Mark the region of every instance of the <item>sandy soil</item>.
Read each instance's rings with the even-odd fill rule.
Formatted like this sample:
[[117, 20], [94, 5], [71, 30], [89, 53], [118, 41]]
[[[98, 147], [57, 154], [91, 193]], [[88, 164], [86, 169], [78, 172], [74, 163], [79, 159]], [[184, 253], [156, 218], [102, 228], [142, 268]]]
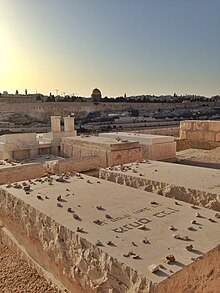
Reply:
[[210, 150], [194, 149], [189, 149], [181, 151], [177, 153], [177, 156], [179, 163], [184, 164], [198, 166], [212, 168], [220, 169], [220, 147], [218, 147], [218, 148]]
[[43, 293], [57, 293], [60, 291], [53, 288], [51, 284], [49, 284], [46, 280], [39, 276], [37, 272], [34, 269], [30, 268], [26, 262], [18, 258], [15, 253], [6, 246], [0, 241], [0, 293]]

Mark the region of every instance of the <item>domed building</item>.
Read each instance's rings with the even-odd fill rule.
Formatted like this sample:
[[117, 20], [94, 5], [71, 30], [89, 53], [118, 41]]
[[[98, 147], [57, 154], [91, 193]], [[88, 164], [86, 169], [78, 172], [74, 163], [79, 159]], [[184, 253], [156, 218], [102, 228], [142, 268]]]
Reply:
[[102, 96], [101, 91], [99, 89], [95, 88], [96, 89], [93, 89], [91, 96], [94, 102], [99, 102], [101, 100]]

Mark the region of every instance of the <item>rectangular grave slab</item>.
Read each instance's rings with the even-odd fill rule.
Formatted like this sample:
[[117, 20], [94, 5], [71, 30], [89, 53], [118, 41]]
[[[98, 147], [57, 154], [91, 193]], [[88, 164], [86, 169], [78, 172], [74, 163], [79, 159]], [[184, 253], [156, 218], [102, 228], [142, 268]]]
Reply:
[[[204, 208], [194, 207], [184, 202], [176, 202], [172, 199], [159, 196], [139, 190], [80, 174], [70, 177], [48, 177], [30, 183], [31, 191], [27, 195], [23, 189], [3, 186], [0, 191], [0, 219], [3, 225], [9, 230], [30, 256], [72, 292], [109, 292], [110, 288], [114, 292], [164, 292], [164, 286], [168, 287], [168, 293], [175, 283], [176, 292], [185, 291], [189, 286], [193, 290], [202, 286], [211, 286], [220, 273], [219, 256], [220, 219], [215, 216], [216, 212]], [[173, 255], [176, 259], [169, 264], [161, 260], [168, 255]], [[156, 272], [152, 273], [148, 267], [153, 264], [161, 265]], [[191, 251], [185, 250], [188, 245], [194, 246]], [[193, 225], [192, 220], [196, 221]]]
[[95, 136], [84, 136], [80, 137], [68, 137], [62, 139], [61, 148], [61, 152], [64, 157], [81, 157], [91, 155], [95, 155], [100, 157], [100, 166], [106, 167], [107, 166], [112, 166], [125, 163], [138, 161], [138, 160], [142, 159], [142, 150], [139, 144], [139, 142], [135, 141], [129, 142], [117, 141], [116, 139], [108, 138], [103, 138]]
[[100, 133], [99, 136], [102, 137], [107, 137], [117, 139], [132, 141], [138, 141], [140, 144], [142, 148], [143, 152], [143, 158], [145, 159], [158, 160], [171, 160], [175, 159], [176, 153], [176, 142], [174, 141], [174, 137], [170, 136], [153, 135], [147, 134], [136, 133], [122, 132], [115, 132], [113, 133]]
[[156, 193], [163, 196], [170, 197], [190, 203], [199, 205], [219, 211], [220, 211], [220, 201], [219, 197], [220, 191], [220, 170], [208, 168], [189, 166], [164, 162], [143, 160], [142, 162], [124, 165], [123, 167], [117, 166], [113, 168], [100, 169], [100, 178], [126, 185], [132, 187]]

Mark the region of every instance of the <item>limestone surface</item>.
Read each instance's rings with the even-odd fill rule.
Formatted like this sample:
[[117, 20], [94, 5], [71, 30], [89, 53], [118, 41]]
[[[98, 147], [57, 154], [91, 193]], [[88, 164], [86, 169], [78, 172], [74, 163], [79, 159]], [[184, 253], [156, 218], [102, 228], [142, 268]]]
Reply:
[[[0, 216], [3, 224], [26, 250], [28, 254], [44, 268], [56, 277], [67, 288], [72, 292], [164, 292], [156, 291], [159, 285], [173, 277], [174, 282], [182, 270], [187, 277], [187, 284], [183, 282], [182, 287], [190, 285], [194, 289], [214, 269], [211, 264], [207, 270], [196, 270], [198, 265], [205, 267], [205, 261], [202, 256], [207, 256], [206, 262], [209, 262], [209, 251], [219, 259], [218, 247], [219, 243], [220, 225], [219, 218], [215, 217], [216, 212], [203, 208], [189, 205], [189, 204], [149, 193], [84, 175], [78, 174], [73, 176], [65, 175], [40, 178], [30, 183], [31, 191], [27, 195], [24, 189], [11, 186], [2, 186], [0, 193]], [[162, 259], [170, 255], [176, 259], [170, 263], [163, 263]], [[154, 264], [160, 268], [153, 272], [147, 268]], [[193, 251], [186, 250], [185, 246], [193, 243]], [[188, 270], [194, 270], [196, 275], [188, 274]], [[169, 229], [171, 225], [175, 226], [176, 232]], [[193, 219], [197, 220], [198, 224], [190, 224]], [[219, 275], [219, 266], [214, 274]], [[186, 229], [193, 225], [195, 230]], [[199, 218], [195, 217], [196, 212], [200, 214]], [[20, 186], [27, 186], [21, 182]], [[174, 234], [179, 235], [176, 239]]]
[[220, 211], [220, 171], [216, 169], [197, 167], [154, 161], [144, 161], [141, 163], [136, 163], [105, 169], [100, 169], [100, 178], [102, 178], [110, 181], [159, 194], [164, 196], [169, 197], [209, 208]]

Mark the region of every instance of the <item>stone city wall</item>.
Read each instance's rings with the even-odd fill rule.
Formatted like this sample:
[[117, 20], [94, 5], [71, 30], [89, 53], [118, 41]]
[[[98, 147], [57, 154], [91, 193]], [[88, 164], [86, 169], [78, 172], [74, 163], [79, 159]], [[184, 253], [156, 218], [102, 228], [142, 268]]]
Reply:
[[180, 139], [192, 140], [201, 141], [205, 141], [220, 142], [220, 121], [216, 121], [206, 120], [204, 121], [200, 120], [187, 120], [185, 121], [181, 121], [180, 126]]
[[20, 165], [16, 166], [4, 167], [0, 169], [0, 184], [6, 184], [26, 180], [37, 178], [44, 176], [47, 174], [60, 174], [68, 172], [83, 172], [96, 169], [100, 164], [99, 157], [93, 156], [86, 156], [88, 157], [74, 158], [62, 159], [49, 161], [45, 162], [40, 162]]
[[[198, 103], [200, 102], [183, 104], [181, 103], [104, 103], [82, 102], [46, 102], [14, 103], [0, 102], [0, 113], [2, 112], [29, 113], [33, 117], [40, 119], [49, 119], [51, 115], [59, 115], [66, 116], [73, 112], [75, 113], [76, 118], [81, 118], [85, 117], [90, 113], [98, 111], [123, 111], [136, 109], [139, 110], [148, 110], [165, 109], [176, 108], [174, 109], [196, 108], [203, 105], [205, 103]], [[216, 102], [210, 102], [208, 107], [218, 106], [220, 103]]]

